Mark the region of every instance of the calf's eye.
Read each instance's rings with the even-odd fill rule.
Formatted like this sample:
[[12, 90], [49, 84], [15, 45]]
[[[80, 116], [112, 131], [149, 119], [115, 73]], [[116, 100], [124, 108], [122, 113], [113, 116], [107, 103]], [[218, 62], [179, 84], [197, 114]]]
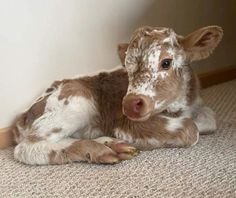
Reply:
[[165, 70], [167, 70], [171, 67], [172, 59], [163, 59], [161, 63], [161, 68]]

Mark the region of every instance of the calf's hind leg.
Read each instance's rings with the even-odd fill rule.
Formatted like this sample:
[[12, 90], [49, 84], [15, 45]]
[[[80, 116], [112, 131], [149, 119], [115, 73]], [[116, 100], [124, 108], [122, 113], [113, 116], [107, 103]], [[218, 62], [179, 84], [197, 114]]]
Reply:
[[[16, 122], [13, 128], [15, 134], [19, 134], [17, 141], [18, 145], [15, 147], [14, 156], [18, 161], [28, 164], [34, 165], [63, 164], [78, 161], [84, 161], [96, 163], [107, 163], [109, 164], [116, 163], [123, 159], [127, 159], [133, 157], [136, 153], [135, 148], [110, 138], [110, 139], [105, 138], [101, 139], [88, 139], [86, 140], [71, 138], [75, 132], [85, 128], [91, 124], [90, 122], [96, 114], [97, 110], [92, 99], [89, 99], [82, 96], [72, 97], [68, 99], [68, 103], [64, 104], [65, 100], [59, 100], [57, 95], [60, 95], [60, 90], [56, 90], [45, 98], [37, 102], [26, 112]], [[39, 112], [39, 106], [41, 110]]]

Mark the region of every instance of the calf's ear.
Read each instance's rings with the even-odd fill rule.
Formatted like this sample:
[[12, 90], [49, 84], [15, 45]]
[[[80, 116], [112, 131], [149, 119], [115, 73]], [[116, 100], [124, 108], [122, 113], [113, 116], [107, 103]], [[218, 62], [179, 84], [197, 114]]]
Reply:
[[123, 44], [119, 44], [118, 47], [118, 54], [122, 65], [125, 66], [125, 62], [126, 52], [129, 45], [128, 43], [121, 43]]
[[204, 59], [208, 57], [213, 51], [217, 46], [221, 40], [223, 35], [223, 31], [221, 27], [217, 26], [208, 26], [199, 29], [188, 35], [182, 38], [180, 38], [180, 43], [183, 47], [190, 61], [194, 61]]

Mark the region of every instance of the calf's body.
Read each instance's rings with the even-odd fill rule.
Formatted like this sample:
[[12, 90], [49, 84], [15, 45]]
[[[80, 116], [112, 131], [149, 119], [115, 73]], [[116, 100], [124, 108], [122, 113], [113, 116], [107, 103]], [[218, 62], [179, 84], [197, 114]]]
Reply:
[[[63, 164], [78, 161], [85, 161], [99, 163], [116, 163], [122, 160], [130, 159], [138, 154], [136, 148], [143, 150], [148, 150], [163, 147], [187, 147], [196, 144], [200, 133], [211, 132], [216, 129], [214, 114], [211, 109], [204, 105], [199, 94], [199, 88], [198, 81], [195, 74], [188, 65], [183, 65], [181, 69], [182, 73], [181, 77], [174, 69], [164, 78], [169, 79], [169, 87], [165, 84], [164, 90], [167, 94], [172, 95], [171, 99], [162, 101], [153, 99], [156, 97], [145, 96], [146, 90], [142, 93], [137, 93], [130, 91], [131, 77], [130, 71], [123, 67], [120, 67], [112, 71], [102, 72], [96, 75], [58, 81], [54, 82], [36, 102], [24, 113], [18, 117], [12, 126], [12, 130], [14, 134], [17, 145], [14, 152], [14, 157], [21, 162], [28, 164]], [[141, 114], [141, 110], [136, 107], [145, 108], [145, 113], [149, 109], [147, 114]], [[179, 91], [175, 94], [169, 92]], [[139, 103], [132, 102], [137, 101], [137, 96]], [[164, 93], [159, 89], [159, 93]], [[164, 99], [169, 97], [162, 96]], [[140, 77], [139, 73], [135, 75]], [[175, 90], [171, 89], [176, 86]], [[166, 104], [164, 108], [162, 104]]]

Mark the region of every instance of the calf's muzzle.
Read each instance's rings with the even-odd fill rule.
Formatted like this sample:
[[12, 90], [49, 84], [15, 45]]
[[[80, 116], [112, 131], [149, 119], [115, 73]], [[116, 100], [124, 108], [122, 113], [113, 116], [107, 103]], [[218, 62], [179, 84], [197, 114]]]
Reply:
[[145, 120], [149, 118], [154, 107], [154, 103], [150, 97], [142, 95], [128, 94], [123, 99], [123, 114], [127, 116], [129, 119], [137, 121], [141, 121]]

